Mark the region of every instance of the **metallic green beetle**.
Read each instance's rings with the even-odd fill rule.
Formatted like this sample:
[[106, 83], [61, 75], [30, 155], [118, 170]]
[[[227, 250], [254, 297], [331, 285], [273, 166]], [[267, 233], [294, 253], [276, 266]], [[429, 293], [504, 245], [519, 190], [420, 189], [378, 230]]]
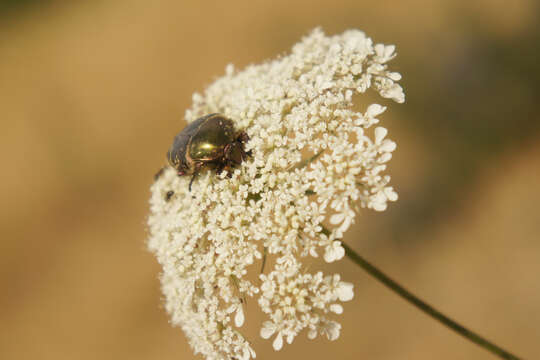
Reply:
[[237, 132], [232, 121], [222, 115], [214, 113], [202, 117], [187, 125], [174, 139], [173, 143], [167, 153], [167, 158], [170, 165], [177, 170], [179, 176], [193, 175], [189, 185], [189, 192], [195, 178], [203, 166], [213, 166], [216, 170], [218, 175], [224, 170], [228, 170], [228, 177], [232, 176], [230, 170], [234, 164], [239, 164], [248, 157], [252, 153], [244, 151], [244, 145], [249, 139], [248, 135], [243, 131]]

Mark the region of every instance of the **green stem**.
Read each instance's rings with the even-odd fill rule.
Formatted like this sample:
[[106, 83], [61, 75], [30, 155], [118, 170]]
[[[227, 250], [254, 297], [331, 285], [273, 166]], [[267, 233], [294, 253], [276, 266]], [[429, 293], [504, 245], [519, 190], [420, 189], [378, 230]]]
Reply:
[[503, 359], [516, 360], [521, 359], [516, 356], [483, 338], [477, 334], [468, 329], [449, 318], [408, 291], [390, 278], [374, 266], [368, 262], [346, 244], [342, 243], [346, 254], [351, 260], [397, 294], [416, 307], [425, 313], [446, 326], [452, 330], [497, 356]]
[[308, 158], [303, 160], [294, 167], [295, 168], [300, 169], [308, 165], [312, 162], [316, 160], [324, 151], [325, 150], [322, 150]]
[[262, 264], [261, 268], [260, 273], [263, 274], [267, 258], [268, 251], [267, 247], [264, 247], [263, 255]]

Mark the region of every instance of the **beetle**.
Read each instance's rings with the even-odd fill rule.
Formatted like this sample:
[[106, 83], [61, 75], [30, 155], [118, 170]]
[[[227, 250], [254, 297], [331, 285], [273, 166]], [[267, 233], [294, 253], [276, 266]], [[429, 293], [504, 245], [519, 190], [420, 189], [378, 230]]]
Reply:
[[233, 121], [218, 113], [214, 113], [199, 118], [186, 126], [181, 132], [176, 135], [167, 153], [167, 158], [170, 165], [177, 170], [178, 176], [193, 175], [189, 184], [189, 191], [191, 191], [192, 183], [202, 168], [206, 166], [215, 168], [218, 175], [224, 170], [228, 170], [228, 178], [232, 176], [230, 169], [235, 165], [239, 164], [251, 155], [251, 151], [245, 152], [244, 147], [249, 138], [245, 131], [236, 131]]

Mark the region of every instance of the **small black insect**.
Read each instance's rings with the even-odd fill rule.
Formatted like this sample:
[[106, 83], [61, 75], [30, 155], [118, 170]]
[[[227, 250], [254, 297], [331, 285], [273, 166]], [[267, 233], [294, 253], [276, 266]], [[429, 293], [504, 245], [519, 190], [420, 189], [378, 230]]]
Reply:
[[224, 170], [228, 170], [228, 177], [232, 176], [230, 170], [233, 166], [239, 164], [252, 154], [244, 150], [244, 145], [249, 139], [248, 135], [243, 131], [236, 131], [233, 122], [229, 119], [220, 114], [215, 113], [204, 116], [187, 125], [175, 138], [167, 154], [167, 158], [170, 165], [177, 170], [179, 176], [189, 175], [193, 175], [189, 185], [189, 191], [191, 191], [191, 186], [195, 178], [204, 165], [215, 168], [218, 175]]
[[165, 196], [165, 201], [167, 201], [168, 202], [174, 194], [174, 191], [170, 190], [169, 192], [168, 190]]

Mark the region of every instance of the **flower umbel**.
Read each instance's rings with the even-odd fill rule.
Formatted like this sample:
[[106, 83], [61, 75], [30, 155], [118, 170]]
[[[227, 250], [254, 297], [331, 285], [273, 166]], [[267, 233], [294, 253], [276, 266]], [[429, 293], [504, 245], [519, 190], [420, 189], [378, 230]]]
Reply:
[[[194, 94], [192, 108], [185, 113], [188, 123], [208, 113], [220, 113], [234, 121], [236, 128], [245, 131], [251, 137], [245, 148], [254, 155], [233, 170], [231, 179], [207, 170], [194, 181], [192, 193], [188, 191], [189, 177], [178, 177], [173, 168], [167, 168], [152, 186], [151, 213], [148, 221], [150, 235], [148, 245], [164, 268], [161, 278], [166, 308], [174, 324], [181, 326], [195, 352], [203, 354], [208, 359], [251, 359], [256, 354], [240, 331], [244, 321], [244, 300], [253, 297], [269, 319], [262, 324], [260, 336], [272, 339], [274, 349], [278, 350], [305, 329], [309, 339], [323, 334], [330, 340], [338, 339], [341, 327], [333, 318], [344, 311], [340, 302], [352, 300], [353, 285], [343, 281], [338, 274], [309, 273], [301, 259], [321, 255], [327, 263], [339, 260], [346, 254], [340, 242], [360, 207], [383, 211], [397, 196], [384, 172], [396, 144], [386, 137], [387, 130], [379, 126], [371, 131], [386, 107], [371, 103], [363, 113], [352, 110], [353, 96], [372, 88], [383, 97], [402, 103], [405, 95], [398, 84], [399, 74], [388, 70], [386, 63], [395, 56], [394, 46], [376, 45], [360, 31], [352, 30], [329, 38], [320, 30], [316, 30], [293, 47], [291, 54], [238, 72], [229, 64], [224, 76], [209, 86], [203, 94]], [[273, 259], [258, 277], [249, 277], [248, 273], [259, 274], [261, 259], [267, 255]]]

